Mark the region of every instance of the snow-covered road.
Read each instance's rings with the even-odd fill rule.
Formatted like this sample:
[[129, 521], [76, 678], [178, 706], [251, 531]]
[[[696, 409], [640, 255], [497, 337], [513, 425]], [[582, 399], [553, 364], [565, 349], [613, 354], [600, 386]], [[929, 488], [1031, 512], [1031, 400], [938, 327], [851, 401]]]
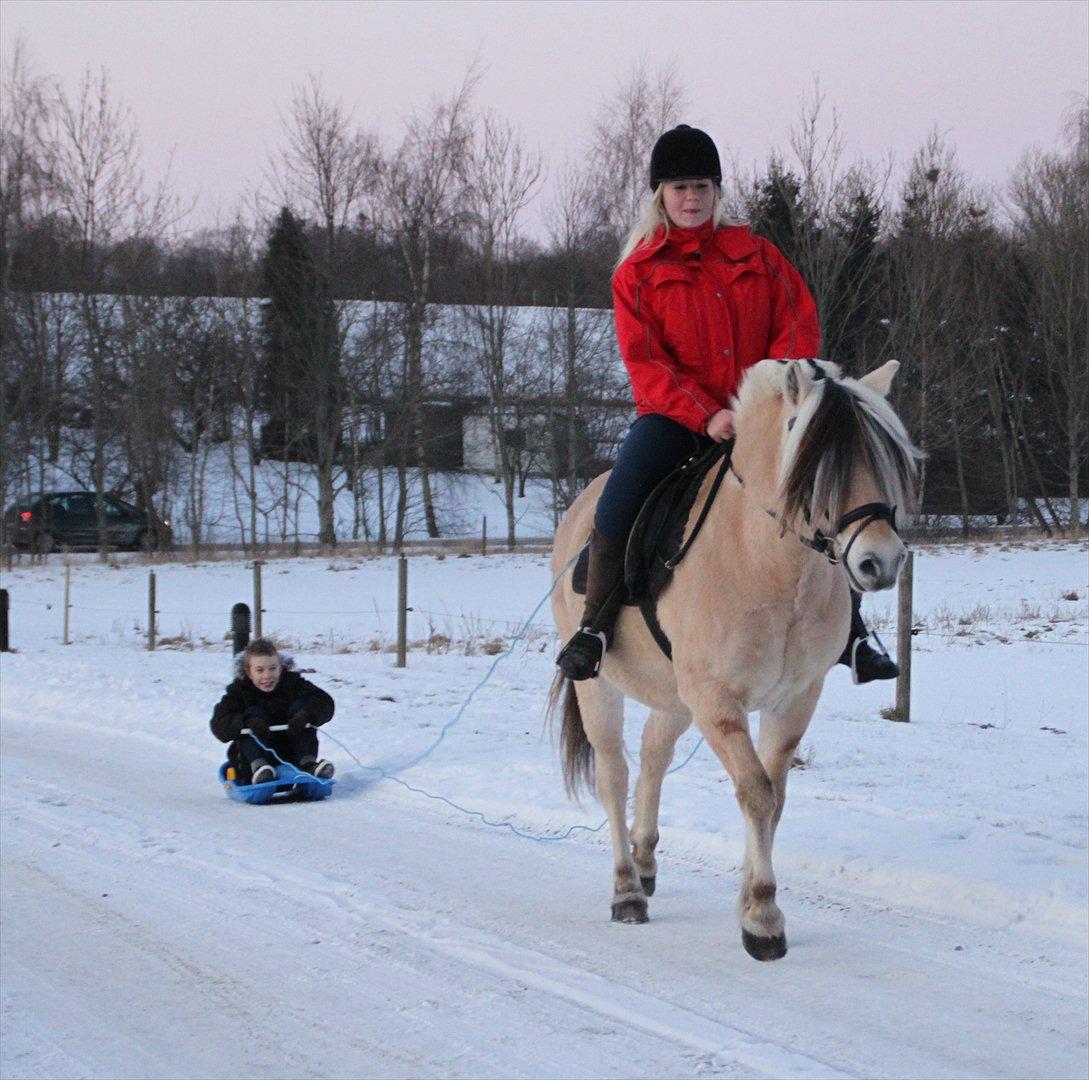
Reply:
[[[892, 726], [875, 715], [886, 689], [854, 688], [834, 672], [803, 750], [812, 762], [794, 777], [776, 855], [791, 951], [781, 963], [757, 965], [742, 951], [733, 913], [742, 830], [728, 781], [706, 751], [665, 785], [658, 891], [645, 927], [609, 923], [610, 859], [605, 835], [583, 833], [561, 843], [526, 842], [384, 782], [376, 783], [333, 746], [341, 784], [328, 802], [257, 808], [226, 801], [213, 781], [219, 752], [203, 724], [224, 678], [224, 658], [204, 651], [145, 653], [119, 643], [31, 644], [3, 660], [2, 760], [3, 886], [3, 1077], [238, 1076], [1081, 1076], [1086, 1074], [1086, 659], [1083, 614], [1062, 646], [937, 641], [917, 654], [915, 723]], [[506, 659], [435, 756], [408, 775], [417, 783], [540, 833], [601, 819], [597, 808], [567, 805], [539, 721], [550, 657], [530, 649]], [[365, 760], [392, 762], [427, 745], [493, 661], [487, 656], [413, 654], [408, 670], [396, 672], [385, 654], [305, 656], [339, 701], [333, 732]], [[1045, 573], [1026, 552], [1009, 576], [1015, 591], [1059, 590], [1075, 583], [1086, 553], [1072, 549]], [[524, 597], [511, 571], [512, 616], [525, 612]], [[995, 579], [982, 572], [973, 599]], [[938, 589], [947, 610], [956, 594]]]

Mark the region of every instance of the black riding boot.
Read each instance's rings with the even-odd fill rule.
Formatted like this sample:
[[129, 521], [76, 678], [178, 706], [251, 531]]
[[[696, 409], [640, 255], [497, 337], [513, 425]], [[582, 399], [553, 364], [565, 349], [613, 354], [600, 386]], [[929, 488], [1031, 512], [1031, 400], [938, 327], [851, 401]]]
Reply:
[[558, 655], [557, 662], [564, 676], [576, 681], [596, 677], [611, 637], [615, 619], [624, 598], [624, 566], [625, 544], [617, 542], [594, 529], [591, 536], [585, 606], [579, 629]]
[[[852, 612], [850, 634], [847, 645], [838, 661], [851, 669], [854, 682], [858, 684], [876, 680], [896, 679], [899, 675], [899, 668], [885, 650], [877, 634], [868, 630], [861, 616], [861, 596], [851, 589]], [[871, 638], [877, 645], [876, 650], [869, 642]]]

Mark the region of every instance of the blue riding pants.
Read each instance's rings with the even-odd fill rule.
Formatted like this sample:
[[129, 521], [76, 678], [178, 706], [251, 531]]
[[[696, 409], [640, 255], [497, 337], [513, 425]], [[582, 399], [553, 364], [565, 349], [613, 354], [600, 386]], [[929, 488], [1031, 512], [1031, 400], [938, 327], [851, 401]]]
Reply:
[[634, 421], [619, 450], [615, 464], [597, 505], [594, 524], [597, 531], [618, 543], [624, 543], [644, 502], [654, 488], [671, 472], [691, 456], [708, 448], [712, 442], [708, 437], [697, 434], [679, 423], [660, 414], [645, 414]]

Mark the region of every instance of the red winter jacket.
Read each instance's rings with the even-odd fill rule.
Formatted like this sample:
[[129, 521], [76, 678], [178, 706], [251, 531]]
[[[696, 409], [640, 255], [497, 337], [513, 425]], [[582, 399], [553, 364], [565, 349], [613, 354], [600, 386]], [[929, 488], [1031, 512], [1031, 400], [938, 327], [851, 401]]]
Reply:
[[771, 242], [752, 234], [747, 226], [724, 226], [714, 230], [710, 222], [698, 229], [662, 229], [625, 259], [613, 274], [615, 322], [620, 351], [630, 375], [638, 415], [658, 412], [698, 432], [704, 432], [708, 418], [731, 402], [745, 370], [764, 358], [798, 358], [819, 356], [820, 335], [816, 305], [797, 270]]

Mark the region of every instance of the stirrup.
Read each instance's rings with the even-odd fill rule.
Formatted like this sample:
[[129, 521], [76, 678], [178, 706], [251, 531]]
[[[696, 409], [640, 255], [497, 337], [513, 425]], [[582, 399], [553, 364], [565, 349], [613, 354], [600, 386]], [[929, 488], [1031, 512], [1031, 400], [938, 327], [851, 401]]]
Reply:
[[[871, 681], [895, 678], [899, 676], [899, 668], [892, 659], [880, 638], [875, 630], [870, 630], [866, 635], [858, 637], [850, 645], [850, 667], [853, 683], [859, 685]], [[865, 644], [873, 652], [876, 658], [886, 660], [892, 669], [891, 673], [877, 676], [873, 675], [864, 680], [860, 679], [858, 669], [858, 654], [860, 647]], [[876, 644], [876, 648], [867, 645], [871, 638]]]
[[[558, 656], [556, 662], [563, 674], [574, 681], [579, 681], [596, 677], [600, 670], [608, 645], [607, 635], [602, 631], [596, 631], [588, 627], [579, 627], [578, 631], [564, 647]], [[579, 635], [584, 635], [600, 643], [600, 650], [593, 662], [593, 669], [588, 672], [582, 667], [574, 667], [581, 661], [587, 661], [591, 659], [587, 654], [591, 646]], [[574, 661], [572, 665], [565, 664], [565, 660]]]

